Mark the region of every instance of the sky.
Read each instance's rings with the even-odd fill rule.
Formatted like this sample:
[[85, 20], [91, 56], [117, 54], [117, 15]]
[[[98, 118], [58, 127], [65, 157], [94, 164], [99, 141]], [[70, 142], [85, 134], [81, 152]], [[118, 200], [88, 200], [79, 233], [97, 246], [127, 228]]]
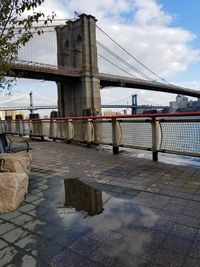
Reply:
[[[53, 10], [59, 18], [74, 18], [74, 11], [81, 13], [91, 14], [97, 18], [97, 24], [117, 42], [145, 65], [159, 75], [167, 80], [168, 82], [200, 90], [200, 33], [199, 20], [200, 0], [194, 0], [121, 0], [47, 0], [37, 9], [49, 15]], [[8, 99], [15, 98], [26, 93], [27, 96], [4, 104], [2, 103], [9, 98], [2, 93], [1, 96], [0, 105], [13, 105], [28, 104], [28, 93], [33, 90], [34, 104], [40, 105], [45, 104], [56, 104], [57, 98], [56, 84], [49, 82], [24, 79], [20, 79], [14, 87], [12, 91], [12, 96]], [[110, 104], [115, 103], [124, 104], [131, 103], [131, 94], [138, 94], [138, 104], [167, 105], [169, 101], [175, 100], [175, 95], [170, 94], [121, 88], [114, 88], [101, 90], [102, 104]], [[139, 65], [121, 51], [101, 33], [97, 30], [97, 39], [104, 44], [117, 53], [135, 67], [139, 67]], [[99, 59], [99, 66], [100, 72], [126, 75], [125, 73], [121, 73], [114, 67]], [[38, 58], [45, 58], [45, 49], [40, 46]], [[52, 50], [56, 55], [55, 47], [52, 40]], [[98, 52], [103, 53], [100, 48]]]

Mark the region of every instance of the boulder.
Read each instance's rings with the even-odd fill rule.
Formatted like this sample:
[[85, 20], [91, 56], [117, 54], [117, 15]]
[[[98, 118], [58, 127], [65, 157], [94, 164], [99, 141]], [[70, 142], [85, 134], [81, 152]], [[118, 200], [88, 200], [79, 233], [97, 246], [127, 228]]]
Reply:
[[5, 173], [0, 173], [0, 213], [12, 211], [16, 209], [21, 204], [24, 199], [26, 192], [27, 194], [28, 182], [28, 175], [25, 173], [19, 173], [3, 172]]
[[23, 152], [19, 152], [17, 153], [1, 153], [0, 156], [0, 160], [1, 164], [0, 168], [0, 172], [14, 172], [19, 173], [24, 172], [28, 175], [30, 174], [31, 168], [31, 164], [32, 158], [30, 153]]
[[26, 194], [28, 193], [28, 184], [29, 176], [31, 169], [31, 154], [23, 152], [19, 152], [17, 153], [1, 153], [0, 156], [0, 213], [11, 211], [16, 209], [21, 203], [24, 199]]

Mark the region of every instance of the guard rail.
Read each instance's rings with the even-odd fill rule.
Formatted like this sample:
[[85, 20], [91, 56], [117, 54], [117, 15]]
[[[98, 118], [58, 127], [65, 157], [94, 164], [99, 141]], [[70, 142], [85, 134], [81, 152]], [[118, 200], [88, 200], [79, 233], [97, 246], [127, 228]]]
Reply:
[[119, 153], [119, 147], [140, 149], [152, 151], [153, 160], [158, 160], [158, 152], [176, 154], [200, 157], [200, 112], [184, 112], [186, 113], [152, 114], [145, 114], [118, 116], [75, 117], [43, 119], [0, 121], [0, 131], [4, 133], [22, 135], [28, 135], [32, 137], [50, 138], [54, 140], [59, 139], [63, 139], [69, 142], [73, 141], [84, 142], [88, 144], [105, 144], [113, 146], [113, 153], [115, 154]]

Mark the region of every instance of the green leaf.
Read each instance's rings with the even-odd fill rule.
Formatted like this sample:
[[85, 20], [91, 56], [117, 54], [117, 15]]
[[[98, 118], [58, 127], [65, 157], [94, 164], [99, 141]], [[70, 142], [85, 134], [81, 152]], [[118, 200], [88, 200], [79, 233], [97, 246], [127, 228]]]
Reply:
[[[11, 70], [11, 64], [16, 58], [17, 53], [20, 48], [25, 45], [33, 36], [31, 29], [38, 28], [33, 24], [37, 24], [41, 25], [40, 18], [45, 18], [44, 14], [40, 12], [35, 12], [35, 8], [41, 5], [45, 0], [0, 0], [0, 91], [4, 88], [10, 90], [15, 79], [14, 73]], [[55, 15], [53, 12], [51, 16], [45, 19], [44, 24], [45, 25], [52, 21]], [[31, 11], [32, 15], [26, 15], [26, 11]], [[7, 75], [13, 76], [14, 78], [7, 79], [6, 76]], [[40, 35], [44, 32], [40, 29], [37, 33]]]

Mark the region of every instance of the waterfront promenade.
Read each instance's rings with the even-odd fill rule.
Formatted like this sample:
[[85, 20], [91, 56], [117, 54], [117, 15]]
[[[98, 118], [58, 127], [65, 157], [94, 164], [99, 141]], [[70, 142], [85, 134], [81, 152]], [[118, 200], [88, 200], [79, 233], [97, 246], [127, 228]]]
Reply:
[[155, 266], [180, 266], [187, 267], [200, 266], [200, 165], [200, 161], [194, 161], [195, 164], [178, 162], [173, 155], [172, 163], [160, 162], [154, 162], [150, 159], [127, 154], [113, 156], [111, 152], [99, 149], [95, 149], [58, 142], [49, 142], [31, 141], [33, 159], [30, 179], [29, 192], [23, 204], [17, 211], [0, 215], [0, 266], [24, 266], [28, 267], [37, 266], [75, 267], [124, 266]]

